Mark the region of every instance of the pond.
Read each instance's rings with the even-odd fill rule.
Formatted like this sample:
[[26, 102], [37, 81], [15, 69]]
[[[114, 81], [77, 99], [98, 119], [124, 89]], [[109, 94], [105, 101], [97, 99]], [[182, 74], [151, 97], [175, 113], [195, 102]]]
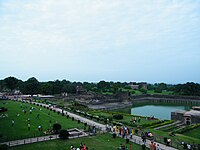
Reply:
[[181, 106], [176, 105], [178, 106], [168, 105], [162, 105], [158, 104], [160, 105], [148, 104], [144, 104], [146, 105], [142, 105], [138, 106], [136, 105], [131, 108], [131, 114], [143, 116], [153, 116], [155, 117], [163, 120], [164, 119], [170, 120], [171, 118], [171, 112], [173, 112], [177, 110], [190, 110], [191, 108], [191, 106], [185, 106], [181, 105]]

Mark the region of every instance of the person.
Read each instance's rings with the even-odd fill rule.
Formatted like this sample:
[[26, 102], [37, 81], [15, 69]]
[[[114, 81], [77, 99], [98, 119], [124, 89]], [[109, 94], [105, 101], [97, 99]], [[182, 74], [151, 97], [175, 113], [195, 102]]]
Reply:
[[40, 114], [37, 114], [37, 118], [39, 119]]
[[28, 123], [27, 127], [28, 125], [28, 131], [30, 131], [30, 123]]
[[156, 143], [154, 142], [153, 146], [153, 150], [156, 150]]
[[79, 146], [80, 150], [83, 150], [83, 145], [84, 144], [80, 143], [80, 148]]
[[154, 150], [154, 145], [153, 141], [151, 141], [150, 146], [150, 150]]
[[30, 119], [28, 117], [27, 122], [30, 122]]
[[72, 144], [70, 147], [70, 150], [74, 150], [74, 146]]
[[143, 143], [146, 143], [146, 138], [145, 134], [142, 134], [142, 138], [141, 136]]
[[167, 139], [167, 146], [169, 146], [171, 141], [171, 139]]
[[136, 127], [135, 131], [135, 134], [138, 135], [138, 129]]
[[87, 150], [86, 144], [83, 145], [83, 150]]
[[15, 122], [14, 121], [12, 118], [12, 127], [13, 127]]
[[159, 146], [159, 144], [157, 144], [156, 150], [161, 150]]
[[141, 120], [141, 119], [139, 116], [138, 121], [139, 124]]
[[39, 124], [38, 128], [38, 131], [41, 131], [41, 126]]

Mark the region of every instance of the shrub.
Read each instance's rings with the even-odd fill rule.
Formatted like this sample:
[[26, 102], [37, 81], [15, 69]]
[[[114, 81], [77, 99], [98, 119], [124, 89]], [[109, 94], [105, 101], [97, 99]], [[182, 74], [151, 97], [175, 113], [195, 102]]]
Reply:
[[8, 109], [4, 107], [1, 107], [0, 109], [0, 113], [8, 111]]
[[62, 113], [62, 116], [64, 116], [64, 113]]
[[72, 117], [72, 121], [74, 121], [74, 117]]
[[53, 124], [53, 130], [56, 132], [54, 133], [58, 133], [61, 128], [62, 128], [60, 124], [56, 123], [57, 124]]
[[200, 124], [194, 124], [187, 126], [184, 128], [179, 129], [174, 132], [177, 133], [181, 134], [185, 132], [189, 131], [196, 128], [200, 127]]
[[59, 137], [62, 139], [68, 139], [69, 135], [69, 132], [66, 130], [60, 130]]
[[119, 114], [115, 114], [114, 116], [113, 114], [113, 118], [119, 120], [123, 119], [123, 115]]
[[67, 115], [67, 118], [69, 118], [69, 115]]
[[60, 111], [57, 111], [58, 114], [60, 114]]
[[80, 120], [78, 120], [78, 125], [80, 122]]
[[8, 145], [7, 144], [3, 144], [1, 145], [0, 146], [0, 150], [7, 150], [8, 149]]

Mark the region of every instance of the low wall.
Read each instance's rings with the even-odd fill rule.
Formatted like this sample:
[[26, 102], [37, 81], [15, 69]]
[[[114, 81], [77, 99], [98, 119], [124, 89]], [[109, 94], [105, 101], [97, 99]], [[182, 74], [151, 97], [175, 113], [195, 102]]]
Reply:
[[200, 97], [196, 97], [182, 96], [166, 95], [139, 95], [137, 96], [132, 96], [131, 98], [132, 102], [147, 102], [168, 103], [180, 104], [195, 105], [200, 105]]

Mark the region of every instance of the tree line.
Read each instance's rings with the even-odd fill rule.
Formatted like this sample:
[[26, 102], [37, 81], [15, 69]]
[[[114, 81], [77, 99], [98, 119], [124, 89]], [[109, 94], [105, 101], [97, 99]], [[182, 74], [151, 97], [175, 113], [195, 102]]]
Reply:
[[[77, 87], [80, 87], [86, 91], [91, 91], [101, 93], [113, 93], [113, 94], [119, 91], [129, 91], [131, 90], [130, 83], [124, 82], [117, 82], [109, 81], [111, 82], [101, 81], [97, 82], [99, 83], [79, 82], [73, 82], [66, 80], [61, 80], [63, 81], [58, 80], [52, 81], [43, 82], [39, 82], [35, 77], [32, 77], [25, 81], [23, 81], [14, 77], [8, 77], [0, 81], [0, 92], [12, 92], [15, 90], [19, 90], [20, 92], [24, 94], [28, 94], [32, 95], [37, 94], [51, 95], [64, 93], [69, 93], [73, 94], [77, 93]], [[173, 92], [173, 94], [181, 95], [194, 96], [200, 96], [200, 84], [191, 82], [186, 82], [188, 83], [181, 84], [177, 84], [175, 85], [163, 83], [147, 84], [148, 90], [153, 90], [157, 93], [162, 93], [162, 91], [169, 91]], [[138, 90], [145, 91], [145, 89], [144, 89], [140, 89]]]

